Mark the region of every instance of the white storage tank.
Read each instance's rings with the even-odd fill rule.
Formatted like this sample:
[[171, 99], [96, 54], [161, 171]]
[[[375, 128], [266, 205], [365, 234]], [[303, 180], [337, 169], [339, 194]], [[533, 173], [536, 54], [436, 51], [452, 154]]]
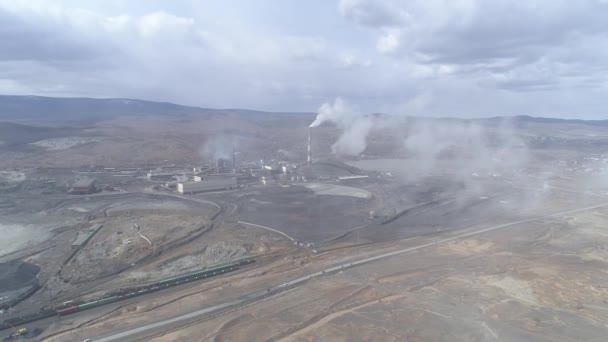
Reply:
[[189, 193], [195, 193], [209, 191], [229, 190], [237, 188], [237, 181], [236, 177], [209, 177], [197, 182], [182, 182], [177, 184], [177, 191], [182, 194]]

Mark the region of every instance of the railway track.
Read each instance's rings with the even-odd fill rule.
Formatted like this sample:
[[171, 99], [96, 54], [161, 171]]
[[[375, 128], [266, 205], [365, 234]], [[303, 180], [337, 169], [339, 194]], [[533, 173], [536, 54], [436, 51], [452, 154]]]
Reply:
[[[216, 225], [223, 220], [224, 208], [217, 203], [199, 198], [161, 193], [135, 192], [123, 192], [125, 193], [105, 194], [94, 194], [86, 196], [98, 199], [110, 199], [147, 198], [168, 198], [177, 199], [214, 206], [218, 210], [212, 215], [210, 223], [201, 225], [190, 234], [165, 246], [163, 252], [180, 247], [199, 238], [211, 230]], [[50, 301], [62, 301], [74, 298], [96, 290], [100, 288], [114, 277], [119, 274], [131, 268], [130, 266], [99, 278], [91, 282], [75, 284], [75, 288], [51, 297]], [[41, 282], [38, 290], [31, 293], [25, 298], [21, 299], [20, 302], [35, 295], [47, 283], [51, 276], [59, 276], [61, 279], [61, 273], [64, 266], [81, 252], [86, 245], [82, 248], [71, 252], [49, 273], [49, 278], [45, 279]], [[107, 217], [107, 210], [112, 204], [107, 204], [98, 208], [92, 213], [88, 215], [88, 219], [101, 215]], [[55, 198], [61, 201], [56, 207], [74, 202], [82, 201], [82, 197], [76, 198], [72, 196], [64, 196]], [[139, 267], [144, 266], [155, 259], [159, 253], [157, 252], [143, 258], [136, 263]], [[47, 247], [26, 253], [20, 255], [33, 255], [53, 247], [52, 243]], [[87, 225], [85, 222], [79, 226]], [[48, 243], [47, 240], [41, 244]]]
[[[261, 291], [256, 291], [226, 302], [172, 318], [142, 326], [96, 339], [95, 342], [109, 342], [129, 338], [130, 340], [144, 338], [139, 336], [149, 332], [157, 336], [162, 335], [168, 330], [172, 331], [187, 325], [221, 315], [265, 299], [302, 285], [313, 279], [337, 273], [349, 269], [399, 255], [430, 247], [473, 236], [512, 227], [518, 225], [538, 221], [549, 218], [597, 209], [608, 206], [608, 202], [596, 205], [515, 221], [466, 232], [461, 232], [455, 235], [414, 246], [384, 253], [348, 262], [343, 263], [284, 282]], [[152, 334], [148, 333], [145, 338]], [[163, 330], [154, 334], [158, 330]]]
[[5, 320], [0, 325], [0, 330], [10, 328], [16, 325], [21, 325], [54, 316], [62, 316], [120, 301], [136, 297], [150, 293], [192, 282], [239, 270], [242, 267], [255, 262], [252, 258], [209, 269], [189, 273], [163, 279], [148, 285], [124, 288], [117, 292], [91, 301], [86, 302], [70, 301], [70, 304], [58, 304], [50, 308], [42, 309], [35, 313]]

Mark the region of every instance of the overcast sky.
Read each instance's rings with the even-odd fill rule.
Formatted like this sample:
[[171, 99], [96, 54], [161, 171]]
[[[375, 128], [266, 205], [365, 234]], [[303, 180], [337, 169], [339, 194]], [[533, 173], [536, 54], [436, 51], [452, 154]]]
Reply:
[[127, 97], [219, 108], [242, 108], [283, 111], [315, 111], [323, 103], [340, 96], [363, 111], [411, 115], [480, 117], [484, 116], [515, 115], [608, 119], [608, 0], [420, 0], [416, 1], [398, 0], [244, 0], [158, 1], [154, 0], [40, 1], [0, 0], [0, 93], [55, 96]]

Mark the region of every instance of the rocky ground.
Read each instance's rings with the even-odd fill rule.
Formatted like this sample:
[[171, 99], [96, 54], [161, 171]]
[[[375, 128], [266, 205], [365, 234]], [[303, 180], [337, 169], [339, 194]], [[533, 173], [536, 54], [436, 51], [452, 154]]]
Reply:
[[[449, 341], [524, 340], [547, 341], [601, 341], [608, 330], [608, 274], [604, 270], [608, 261], [608, 237], [603, 228], [608, 219], [608, 199], [602, 187], [595, 187], [592, 192], [580, 191], [584, 178], [562, 182], [558, 176], [540, 188], [532, 187], [526, 179], [511, 179], [512, 193], [503, 193], [490, 205], [460, 203], [455, 207], [444, 205], [401, 216], [391, 229], [425, 227], [427, 221], [441, 222], [446, 229], [430, 234], [409, 236], [399, 239], [372, 240], [357, 246], [357, 240], [336, 241], [333, 247], [317, 255], [307, 248], [294, 247], [285, 237], [254, 226], [240, 227], [228, 219], [222, 228], [212, 231], [207, 237], [216, 241], [230, 234], [233, 238], [201, 247], [192, 245], [187, 249], [196, 253], [153, 263], [140, 270], [153, 275], [162, 265], [176, 269], [218, 255], [243, 255], [243, 247], [253, 254], [276, 256], [234, 274], [116, 305], [85, 312], [78, 316], [54, 321], [45, 332], [45, 342], [108, 336], [108, 326], [117, 331], [174, 318], [180, 315], [231, 301], [278, 284], [340, 264], [387, 252], [411, 248], [415, 250], [312, 279], [294, 288], [219, 315], [203, 316], [144, 332], [133, 337], [154, 341], [196, 340], [209, 341], [251, 340], [256, 341], [292, 340], [299, 341], [330, 340], [355, 341]], [[528, 199], [527, 206], [511, 214], [493, 215], [491, 210], [523, 199]], [[455, 230], [447, 229], [451, 222], [461, 224], [465, 222], [451, 219], [452, 212], [475, 220]], [[267, 205], [267, 198], [255, 197], [259, 206]], [[250, 202], [251, 196], [243, 196], [241, 204]], [[543, 191], [541, 203], [534, 194]], [[255, 242], [252, 246], [244, 243], [248, 238]], [[71, 330], [73, 323], [81, 328]]]
[[[607, 277], [608, 237], [604, 228], [608, 219], [608, 158], [602, 148], [607, 143], [602, 129], [585, 130], [580, 124], [559, 128], [534, 122], [518, 130], [516, 148], [505, 152], [490, 150], [447, 146], [430, 159], [406, 149], [417, 141], [399, 141], [390, 160], [362, 160], [356, 165], [379, 171], [375, 179], [349, 188], [344, 184], [269, 186], [256, 185], [243, 190], [179, 197], [135, 176], [98, 175], [105, 184], [115, 185], [119, 190], [87, 196], [66, 195], [66, 185], [75, 178], [73, 171], [7, 169], [0, 172], [0, 228], [25, 234], [2, 244], [9, 252], [0, 261], [21, 259], [40, 268], [37, 278], [44, 288], [15, 309], [25, 312], [41, 303], [59, 302], [76, 298], [95, 298], [122, 287], [146, 283], [173, 275], [251, 257], [257, 262], [230, 274], [101, 307], [70, 316], [51, 318], [31, 325], [44, 330], [40, 338], [45, 341], [85, 340], [168, 320], [169, 325], [139, 332], [136, 338], [155, 341], [196, 340], [237, 340], [450, 341], [523, 340], [554, 341], [603, 340], [608, 330]], [[233, 117], [199, 121], [189, 118], [168, 126], [169, 119], [156, 118], [142, 123], [131, 118], [114, 119], [68, 132], [64, 136], [104, 137], [96, 142], [72, 145], [55, 131], [52, 136], [38, 136], [17, 148], [0, 151], [10, 167], [38, 165], [152, 165], [201, 161], [201, 149], [214, 135], [232, 131], [246, 147], [240, 157], [251, 160], [284, 148], [302, 156], [306, 125], [263, 125], [253, 120], [241, 122]], [[367, 257], [406, 249], [410, 251], [329, 274], [322, 274], [286, 290], [218, 314], [194, 316], [184, 321], [173, 321], [177, 316], [242, 299], [288, 281]], [[103, 228], [80, 250], [70, 245], [80, 229], [103, 223]], [[331, 127], [319, 127], [315, 142], [325, 155], [338, 132]], [[373, 131], [368, 152], [378, 150], [376, 157], [385, 157], [382, 147], [392, 140]], [[34, 147], [31, 142], [55, 138], [52, 151]], [[317, 169], [335, 176], [349, 173], [342, 168], [324, 165]], [[318, 250], [305, 242], [322, 245]], [[306, 172], [315, 173], [314, 163]]]
[[203, 321], [152, 339], [156, 341], [190, 340], [196, 337], [199, 341], [248, 340], [262, 341], [271, 340], [309, 341], [318, 340], [364, 341], [489, 341], [494, 340], [579, 341], [602, 341], [608, 328], [607, 273], [602, 271], [607, 263], [608, 236], [601, 232], [608, 210], [599, 210], [557, 217], [548, 221], [518, 225], [507, 230], [494, 232], [455, 241], [341, 272], [337, 275], [321, 278], [277, 297], [223, 316]]

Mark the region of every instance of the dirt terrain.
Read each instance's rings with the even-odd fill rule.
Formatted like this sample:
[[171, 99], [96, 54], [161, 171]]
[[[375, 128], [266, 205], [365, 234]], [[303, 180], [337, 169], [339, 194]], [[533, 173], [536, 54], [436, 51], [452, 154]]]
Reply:
[[608, 320], [605, 285], [608, 275], [604, 272], [596, 272], [608, 261], [601, 251], [605, 248], [606, 239], [597, 240], [592, 232], [608, 213], [605, 208], [595, 211], [560, 217], [545, 222], [517, 225], [508, 230], [463, 239], [374, 263], [315, 280], [275, 298], [219, 317], [209, 319], [151, 339], [155, 341], [189, 340], [214, 341], [249, 339], [258, 340], [339, 340], [418, 341], [441, 340], [531, 340], [548, 341], [603, 340]]
[[[433, 181], [416, 180], [421, 204], [411, 207], [403, 190], [380, 184], [363, 186], [384, 202], [401, 203], [405, 212], [389, 224], [381, 224], [381, 218], [360, 220], [363, 225], [338, 239], [326, 241], [316, 256], [309, 248], [293, 248], [283, 236], [250, 225], [239, 234], [258, 234], [265, 241], [256, 252], [265, 255], [268, 247], [282, 242], [286, 257], [271, 259], [241, 273], [111, 307], [99, 308], [70, 319], [81, 328], [71, 330], [64, 319], [54, 320], [48, 328], [48, 341], [91, 337], [112, 338], [106, 327], [116, 331], [128, 331], [130, 327], [163, 321], [203, 307], [213, 307], [283, 282], [354, 260], [407, 248], [415, 250], [312, 279], [266, 299], [216, 315], [196, 317], [143, 332], [132, 337], [154, 341], [193, 340], [374, 340], [395, 341], [404, 339], [417, 341], [440, 340], [602, 340], [608, 323], [604, 267], [608, 260], [605, 252], [608, 242], [602, 228], [608, 214], [606, 188], [584, 189], [585, 177], [565, 180], [560, 175], [553, 175], [535, 188], [528, 179], [501, 179], [500, 183], [482, 180], [484, 192], [458, 199], [458, 186], [451, 192], [438, 192]], [[241, 207], [258, 209], [278, 203], [298, 206], [289, 194], [310, 193], [303, 189], [275, 187], [232, 194], [212, 194], [205, 197], [215, 200], [235, 201], [237, 218], [264, 226], [265, 212], [259, 212], [259, 217], [247, 216]], [[296, 226], [292, 223], [269, 227], [291, 234]], [[309, 212], [288, 212], [283, 222], [306, 216]], [[380, 204], [379, 200], [364, 200], [366, 211]], [[156, 262], [142, 269], [153, 274]], [[462, 232], [474, 235], [451, 239]], [[283, 213], [284, 209], [267, 212]], [[487, 227], [498, 229], [485, 232]]]
[[[59, 310], [75, 303], [88, 303], [120, 293], [133, 292], [185, 274], [239, 264], [237, 269], [116, 301], [63, 316], [55, 314], [22, 325], [37, 334], [22, 339], [37, 341], [81, 341], [88, 338], [99, 341], [234, 341], [305, 341], [328, 340], [355, 341], [490, 341], [495, 340], [602, 341], [608, 332], [608, 235], [604, 228], [608, 219], [608, 126], [587, 123], [521, 118], [512, 121], [507, 132], [491, 118], [481, 122], [430, 120], [441, 133], [419, 136], [429, 122], [419, 118], [398, 119], [394, 125], [371, 130], [365, 151], [357, 157], [331, 155], [331, 145], [342, 133], [329, 124], [314, 129], [313, 164], [306, 163], [306, 139], [310, 115], [222, 111], [201, 113], [185, 112], [178, 117], [150, 116], [145, 119], [119, 115], [86, 122], [36, 126], [32, 122], [13, 124], [31, 135], [5, 136], [0, 152], [4, 162], [0, 174], [0, 273], [3, 283], [0, 303], [11, 303], [0, 315], [0, 320], [23, 317], [46, 309]], [[184, 195], [175, 190], [175, 180], [200, 170], [203, 178], [233, 171], [215, 170], [214, 158], [234, 149], [238, 154], [237, 188]], [[95, 178], [96, 190], [84, 195], [69, 192], [76, 179]], [[151, 169], [173, 173], [169, 179], [155, 180], [148, 176]], [[473, 136], [469, 125], [480, 125], [482, 133]]]

